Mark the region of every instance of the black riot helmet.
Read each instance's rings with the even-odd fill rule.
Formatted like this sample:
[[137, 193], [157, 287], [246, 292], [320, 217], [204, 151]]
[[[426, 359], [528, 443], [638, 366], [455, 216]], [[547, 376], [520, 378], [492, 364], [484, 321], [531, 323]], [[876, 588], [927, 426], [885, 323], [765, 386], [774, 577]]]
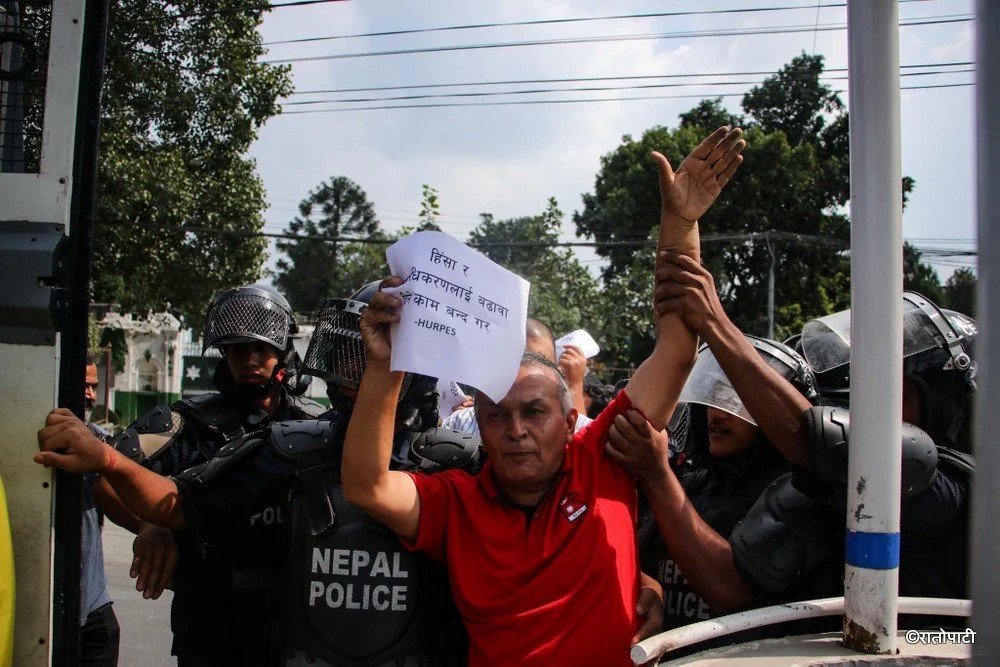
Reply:
[[[280, 362], [275, 371], [275, 375], [268, 384], [250, 393], [257, 394], [266, 393], [275, 381], [295, 396], [304, 394], [312, 378], [299, 372], [301, 362], [293, 344], [293, 339], [299, 331], [289, 304], [285, 297], [270, 286], [254, 284], [246, 285], [223, 292], [215, 298], [208, 312], [203, 340], [203, 352], [213, 346], [224, 352], [224, 348], [229, 345], [252, 342], [264, 342], [277, 350]], [[226, 393], [237, 388], [237, 383], [232, 377], [227, 364], [223, 359], [217, 367], [213, 379], [217, 389]]]
[[250, 342], [264, 342], [276, 348], [283, 358], [291, 347], [291, 338], [298, 330], [291, 308], [285, 297], [269, 286], [255, 284], [242, 286], [221, 293], [214, 300], [207, 315], [203, 343], [203, 350], [213, 347], [221, 348], [230, 344]]
[[[976, 365], [974, 359], [974, 342], [979, 328], [973, 319], [954, 311], [942, 310], [930, 300], [917, 292], [903, 292], [903, 375], [914, 382], [920, 390], [922, 423], [918, 425], [932, 437], [936, 444], [964, 451], [970, 451], [969, 430], [976, 386]], [[850, 309], [806, 322], [797, 345], [816, 373], [821, 394], [833, 403], [846, 406], [849, 402], [850, 364]]]
[[378, 291], [380, 282], [375, 281], [366, 285], [347, 298], [333, 298], [324, 300], [317, 315], [315, 327], [303, 364], [305, 372], [320, 378], [329, 383], [357, 390], [366, 366], [365, 352], [360, 330], [360, 316]]
[[[678, 462], [700, 467], [705, 464], [709, 456], [708, 423], [705, 408], [712, 407], [729, 413], [755, 426], [756, 422], [745, 407], [742, 401], [707, 344], [703, 344], [699, 350], [699, 355], [679, 398], [679, 403], [688, 406], [686, 436], [679, 446], [675, 458]], [[816, 403], [818, 396], [815, 377], [806, 361], [793, 349], [775, 341], [748, 335], [748, 339], [767, 364], [790, 383], [812, 403]], [[755, 455], [767, 459], [778, 456], [769, 448], [754, 448]]]
[[[747, 410], [707, 344], [702, 344], [698, 357], [678, 401], [720, 409], [756, 426], [756, 422]], [[811, 402], [815, 402], [818, 396], [816, 379], [810, 367], [802, 357], [791, 348], [779, 342], [747, 335], [748, 339], [768, 365], [790, 382]]]
[[[360, 317], [379, 289], [380, 281], [372, 281], [347, 298], [325, 299], [317, 315], [315, 327], [303, 364], [303, 372], [321, 378], [331, 387], [342, 387], [355, 390], [359, 388], [366, 365], [366, 357], [360, 330]], [[397, 418], [402, 428], [419, 432], [437, 425], [437, 391], [435, 378], [407, 372], [400, 392]]]

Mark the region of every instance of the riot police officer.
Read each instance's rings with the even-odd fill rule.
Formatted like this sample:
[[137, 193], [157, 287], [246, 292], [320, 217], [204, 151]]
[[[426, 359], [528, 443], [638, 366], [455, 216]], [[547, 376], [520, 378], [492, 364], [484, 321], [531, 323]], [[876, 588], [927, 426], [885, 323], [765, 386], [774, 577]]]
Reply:
[[[976, 385], [974, 346], [977, 329], [975, 321], [962, 314], [941, 309], [920, 293], [903, 293], [903, 410], [904, 430], [899, 583], [900, 595], [957, 598], [967, 597], [969, 495], [974, 467], [969, 432]], [[781, 517], [774, 523], [776, 508], [807, 508], [814, 525], [821, 525], [821, 516], [827, 516], [827, 526], [842, 525], [845, 501], [847, 424], [846, 415], [831, 407], [810, 413], [805, 429], [812, 432], [809, 470], [798, 470], [782, 488], [771, 489], [771, 501], [758, 503], [745, 525], [734, 535], [733, 548], [738, 565], [759, 587], [776, 590], [789, 585], [788, 563], [764, 557], [763, 540], [779, 538], [808, 564], [801, 585], [807, 595], [823, 596], [837, 594], [836, 572], [842, 572], [843, 530], [813, 531], [790, 528]], [[845, 406], [849, 403], [850, 355], [850, 310], [846, 310], [808, 322], [795, 343], [816, 371], [820, 394], [829, 404]], [[777, 531], [763, 530], [767, 524]]]
[[[372, 665], [447, 664], [464, 655], [464, 635], [454, 612], [443, 571], [432, 562], [403, 548], [394, 534], [345, 501], [340, 488], [340, 459], [342, 439], [365, 362], [358, 321], [379, 283], [371, 283], [346, 299], [327, 299], [318, 313], [315, 331], [304, 361], [305, 371], [326, 380], [333, 409], [319, 421], [275, 423], [267, 430], [233, 443], [213, 461], [176, 477], [188, 524], [209, 530], [251, 510], [269, 495], [293, 492], [287, 511], [288, 547], [281, 587], [281, 637], [284, 665]], [[412, 467], [410, 436], [437, 424], [436, 379], [411, 374], [399, 395], [400, 414], [393, 465], [402, 469]]]
[[[686, 445], [673, 456], [674, 470], [682, 488], [703, 521], [722, 537], [727, 537], [768, 485], [789, 469], [789, 464], [771, 444], [743, 403], [707, 343], [703, 348], [679, 399], [687, 404], [689, 420]], [[713, 612], [708, 603], [690, 584], [653, 525], [652, 517], [645, 512], [639, 530], [643, 571], [654, 573], [663, 588], [665, 597], [664, 628], [668, 629], [713, 617]], [[767, 364], [812, 402], [817, 396], [815, 378], [805, 361], [794, 350], [774, 341], [748, 336], [748, 340]], [[625, 426], [612, 430], [613, 443], [631, 433]]]
[[[699, 517], [667, 463], [666, 445], [635, 446], [626, 438], [610, 452], [639, 475], [663, 538], [694, 588], [717, 611], [739, 608], [762, 599], [808, 599], [842, 594], [843, 540], [846, 508], [847, 418], [830, 408], [810, 408], [809, 402], [756, 354], [722, 310], [712, 276], [692, 258], [673, 256], [658, 263], [654, 301], [659, 312], [676, 312], [690, 329], [707, 341], [723, 370], [772, 443], [793, 466], [793, 473], [781, 476], [766, 489], [726, 539]], [[903, 501], [901, 515], [900, 594], [959, 598], [965, 595], [966, 529], [971, 458], [946, 446], [969, 447], [960, 437], [976, 376], [972, 355], [973, 323], [966, 318], [953, 321], [922, 296], [907, 295], [904, 347], [908, 385], [920, 393], [904, 397], [911, 406], [906, 415], [944, 441], [943, 447], [917, 426], [904, 425]], [[846, 383], [830, 382], [828, 373], [849, 361], [849, 316], [842, 313], [825, 320], [815, 333], [808, 325], [799, 344], [807, 360], [817, 364], [819, 385], [838, 385], [842, 395]], [[940, 388], [962, 389], [948, 409], [954, 421], [939, 423], [929, 416], [944, 411]], [[820, 353], [837, 358], [829, 365], [820, 364]], [[633, 440], [651, 442], [651, 434], [641, 433]]]
[[[297, 395], [305, 385], [296, 374], [299, 363], [291, 341], [298, 328], [286, 299], [270, 287], [249, 284], [219, 294], [208, 312], [203, 340], [204, 350], [215, 347], [223, 354], [214, 377], [218, 391], [185, 398], [171, 405], [159, 406], [137, 420], [114, 441], [115, 448], [159, 475], [170, 476], [212, 459], [225, 442], [264, 427], [273, 420], [314, 418], [326, 410], [321, 405]], [[173, 577], [174, 596], [171, 609], [172, 651], [181, 665], [251, 664], [272, 650], [267, 620], [271, 611], [271, 597], [280, 556], [280, 507], [266, 506], [225, 526], [223, 530], [174, 532], [180, 555]], [[230, 544], [239, 544], [234, 553], [221, 553]]]

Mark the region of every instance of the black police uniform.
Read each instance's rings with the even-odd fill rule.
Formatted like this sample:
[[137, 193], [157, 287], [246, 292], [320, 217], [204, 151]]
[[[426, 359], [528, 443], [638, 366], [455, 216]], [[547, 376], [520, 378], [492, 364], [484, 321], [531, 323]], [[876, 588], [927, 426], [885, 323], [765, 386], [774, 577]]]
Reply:
[[[751, 507], [764, 489], [775, 479], [786, 471], [788, 466], [778, 457], [758, 450], [749, 457], [739, 461], [713, 460], [701, 469], [681, 471], [678, 479], [699, 516], [715, 531], [726, 538]], [[650, 530], [640, 545], [640, 555], [643, 571], [652, 574], [662, 585], [664, 593], [664, 630], [715, 617], [708, 604], [692, 587], [670, 554], [657, 530]]]
[[[451, 598], [444, 569], [424, 556], [405, 550], [394, 533], [345, 500], [340, 487], [340, 459], [349, 413], [333, 410], [321, 420], [277, 423], [224, 447], [211, 462], [176, 476], [186, 520], [191, 529], [209, 534], [240, 520], [258, 507], [293, 496], [286, 506], [287, 558], [281, 579], [280, 622], [284, 665], [458, 665], [466, 655], [465, 636]], [[403, 470], [414, 467], [408, 458], [410, 433], [401, 432], [391, 464], [392, 469]]]
[[[261, 507], [220, 531], [209, 533], [192, 530], [173, 532], [180, 552], [173, 580], [174, 595], [171, 608], [172, 654], [177, 656], [179, 665], [251, 665], [273, 650], [268, 624], [274, 580], [280, 563], [281, 507], [276, 504]], [[322, 405], [284, 392], [281, 404], [273, 418], [231, 392], [199, 395], [153, 409], [116, 438], [115, 448], [157, 473], [168, 477], [210, 460], [228, 440], [262, 428], [275, 419], [314, 418], [326, 410]], [[226, 545], [240, 545], [236, 550]]]
[[[841, 485], [846, 476], [846, 438], [843, 451], [824, 472], [812, 451], [814, 470], [810, 473], [799, 470], [779, 478], [767, 488], [730, 536], [735, 564], [745, 580], [761, 594], [785, 601], [843, 596], [844, 548], [846, 513], [846, 489]], [[899, 595], [919, 597], [965, 598], [967, 594], [968, 518], [974, 459], [969, 455], [935, 445], [928, 435], [910, 425], [904, 425], [915, 441], [924, 443], [904, 450], [900, 528]], [[929, 624], [953, 624], [955, 619], [903, 616], [900, 627], [922, 627]], [[827, 629], [812, 623], [808, 631]], [[834, 408], [814, 408], [815, 414]]]
[[[708, 425], [704, 406], [692, 405], [685, 410], [689, 423], [685, 428], [685, 442], [673, 460], [677, 478], [698, 514], [711, 528], [724, 537], [728, 537], [733, 528], [743, 517], [768, 485], [789, 469], [787, 462], [765, 441], [759, 442], [743, 456], [724, 459], [710, 457], [707, 437]], [[666, 630], [715, 617], [708, 604], [692, 587], [668, 551], [649, 514], [643, 513], [639, 533], [642, 571], [653, 574], [664, 590], [664, 626]]]

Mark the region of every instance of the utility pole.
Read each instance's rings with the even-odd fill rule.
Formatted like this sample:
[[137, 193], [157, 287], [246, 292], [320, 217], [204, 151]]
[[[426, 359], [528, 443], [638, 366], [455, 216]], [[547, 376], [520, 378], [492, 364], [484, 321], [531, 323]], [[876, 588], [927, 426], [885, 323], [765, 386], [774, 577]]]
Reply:
[[776, 255], [773, 248], [770, 233], [765, 236], [765, 241], [768, 252], [770, 256], [770, 261], [768, 283], [768, 329], [767, 338], [774, 341], [774, 321], [775, 299], [775, 285]]

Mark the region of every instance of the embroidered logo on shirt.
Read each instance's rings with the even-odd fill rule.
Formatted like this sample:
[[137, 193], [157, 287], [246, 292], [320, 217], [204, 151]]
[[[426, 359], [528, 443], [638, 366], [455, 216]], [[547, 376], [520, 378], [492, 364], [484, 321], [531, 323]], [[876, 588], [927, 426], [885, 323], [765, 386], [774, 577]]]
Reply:
[[573, 522], [582, 516], [588, 509], [587, 505], [577, 498], [577, 493], [573, 492], [563, 497], [560, 501], [560, 508], [569, 522]]

